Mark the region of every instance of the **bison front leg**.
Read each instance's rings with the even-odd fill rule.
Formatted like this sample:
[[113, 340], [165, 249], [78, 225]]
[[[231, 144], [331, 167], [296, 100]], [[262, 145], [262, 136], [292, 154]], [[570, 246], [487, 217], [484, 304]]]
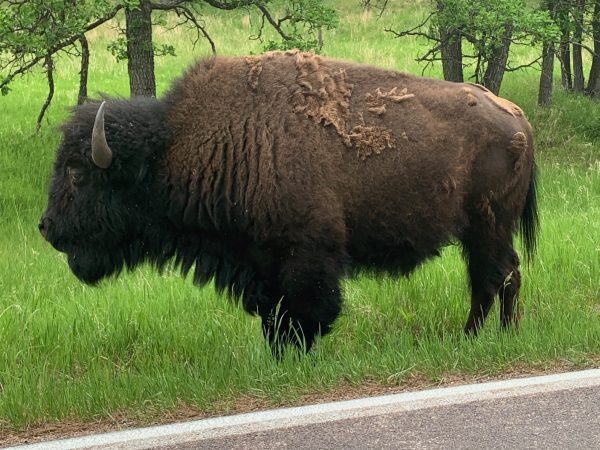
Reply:
[[323, 334], [322, 325], [319, 321], [309, 317], [294, 315], [283, 305], [283, 301], [278, 306], [272, 309], [262, 317], [262, 325], [263, 333], [268, 342], [274, 356], [280, 359], [283, 355], [285, 348], [290, 345], [303, 351], [307, 352], [311, 349], [316, 337]]
[[268, 341], [275, 356], [280, 357], [285, 346], [291, 345], [308, 352], [311, 348], [317, 336], [327, 334], [341, 310], [341, 296], [339, 284], [341, 268], [341, 258], [323, 250], [294, 248], [288, 251], [288, 256], [279, 268], [277, 280], [279, 294], [272, 299], [272, 303], [261, 311], [263, 333]]

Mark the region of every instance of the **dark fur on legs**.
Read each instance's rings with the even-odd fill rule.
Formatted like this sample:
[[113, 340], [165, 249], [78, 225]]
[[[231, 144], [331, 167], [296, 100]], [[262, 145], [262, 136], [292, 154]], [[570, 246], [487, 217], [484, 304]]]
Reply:
[[341, 262], [339, 258], [326, 251], [317, 252], [313, 249], [296, 249], [282, 266], [278, 276], [279, 289], [270, 306], [259, 311], [262, 319], [262, 329], [275, 355], [280, 356], [283, 348], [289, 344], [307, 352], [312, 348], [316, 337], [326, 335], [340, 312], [342, 299], [339, 284]]
[[519, 260], [510, 242], [510, 236], [501, 241], [477, 239], [472, 233], [463, 243], [465, 256], [467, 261], [471, 288], [471, 309], [465, 327], [465, 333], [475, 335], [483, 324], [493, 303], [495, 296], [499, 294], [500, 304], [500, 315], [502, 327], [506, 328], [513, 323], [517, 324], [519, 317], [516, 313], [520, 283]]

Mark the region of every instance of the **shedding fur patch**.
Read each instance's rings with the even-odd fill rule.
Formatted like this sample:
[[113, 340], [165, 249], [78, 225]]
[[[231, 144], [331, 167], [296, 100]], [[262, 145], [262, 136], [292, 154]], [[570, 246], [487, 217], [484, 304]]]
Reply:
[[[384, 127], [365, 124], [363, 118], [360, 124], [354, 125], [349, 123], [351, 117], [350, 100], [354, 85], [348, 82], [346, 72], [344, 68], [332, 69], [322, 64], [322, 59], [315, 54], [292, 51], [285, 54], [294, 57], [297, 71], [296, 82], [299, 89], [292, 95], [292, 106], [295, 113], [303, 114], [324, 126], [333, 126], [345, 145], [351, 148], [356, 148], [358, 157], [364, 160], [370, 155], [379, 154], [386, 148], [396, 148], [396, 142], [391, 130]], [[407, 94], [405, 89], [400, 92], [395, 88], [386, 93], [379, 89], [367, 99], [368, 111], [377, 114], [383, 114], [385, 110], [385, 99], [398, 103], [415, 95]]]
[[526, 152], [528, 147], [527, 136], [522, 132], [518, 132], [513, 135], [511, 140], [510, 145], [508, 150], [510, 155], [514, 161], [514, 170], [517, 171], [521, 168], [522, 164], [522, 157]]
[[480, 89], [484, 91], [484, 95], [496, 106], [500, 109], [514, 117], [518, 117], [523, 116], [523, 112], [518, 106], [506, 99], [497, 96], [483, 86], [478, 84], [471, 83], [471, 85]]
[[377, 88], [374, 94], [370, 93], [367, 93], [367, 110], [373, 114], [378, 115], [383, 115], [386, 111], [386, 105], [385, 101], [388, 100], [395, 103], [399, 103], [405, 100], [415, 97], [416, 95], [407, 93], [407, 88], [403, 88], [400, 92], [396, 86], [386, 93], [381, 88]]
[[346, 122], [349, 116], [350, 105], [349, 100], [352, 93], [353, 85], [347, 82], [346, 72], [342, 68], [332, 73], [325, 68], [321, 67], [321, 58], [313, 54], [296, 52], [290, 54], [295, 55], [295, 62], [298, 72], [296, 81], [300, 89], [292, 98], [293, 112], [302, 113], [325, 126], [333, 125], [339, 135], [343, 137], [347, 134]]
[[464, 87], [466, 88], [462, 88], [462, 93], [463, 91], [466, 95], [467, 103], [469, 106], [476, 106], [478, 102], [476, 97], [471, 90], [471, 89]]
[[263, 69], [262, 64], [259, 58], [255, 56], [249, 56], [245, 58], [245, 62], [248, 67], [247, 78], [248, 83], [250, 87], [254, 90], [256, 90], [258, 86], [259, 80], [260, 75]]
[[344, 138], [344, 142], [348, 147], [352, 146], [357, 149], [357, 155], [360, 159], [364, 160], [373, 154], [380, 154], [386, 148], [396, 148], [396, 142], [391, 130], [384, 127], [359, 125], [354, 127]]

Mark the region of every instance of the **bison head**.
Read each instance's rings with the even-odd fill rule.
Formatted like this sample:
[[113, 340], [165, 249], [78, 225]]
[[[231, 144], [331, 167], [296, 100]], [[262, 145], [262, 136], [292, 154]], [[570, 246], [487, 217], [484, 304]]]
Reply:
[[58, 250], [66, 254], [70, 268], [77, 277], [87, 283], [95, 283], [104, 277], [120, 271], [124, 265], [131, 267], [144, 260], [149, 251], [148, 232], [158, 227], [161, 195], [155, 181], [159, 156], [169, 140], [163, 105], [158, 101], [151, 99], [137, 99], [132, 101], [116, 100], [100, 104], [86, 104], [75, 109], [73, 115], [62, 127], [63, 136], [57, 154], [49, 189], [48, 204], [39, 224], [40, 234]]

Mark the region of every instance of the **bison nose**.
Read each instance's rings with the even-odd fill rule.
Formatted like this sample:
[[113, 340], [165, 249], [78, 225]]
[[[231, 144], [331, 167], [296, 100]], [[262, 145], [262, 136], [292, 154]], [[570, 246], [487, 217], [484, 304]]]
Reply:
[[49, 218], [45, 216], [42, 216], [38, 226], [39, 230], [43, 237], [47, 240], [48, 229], [49, 229], [51, 222]]

